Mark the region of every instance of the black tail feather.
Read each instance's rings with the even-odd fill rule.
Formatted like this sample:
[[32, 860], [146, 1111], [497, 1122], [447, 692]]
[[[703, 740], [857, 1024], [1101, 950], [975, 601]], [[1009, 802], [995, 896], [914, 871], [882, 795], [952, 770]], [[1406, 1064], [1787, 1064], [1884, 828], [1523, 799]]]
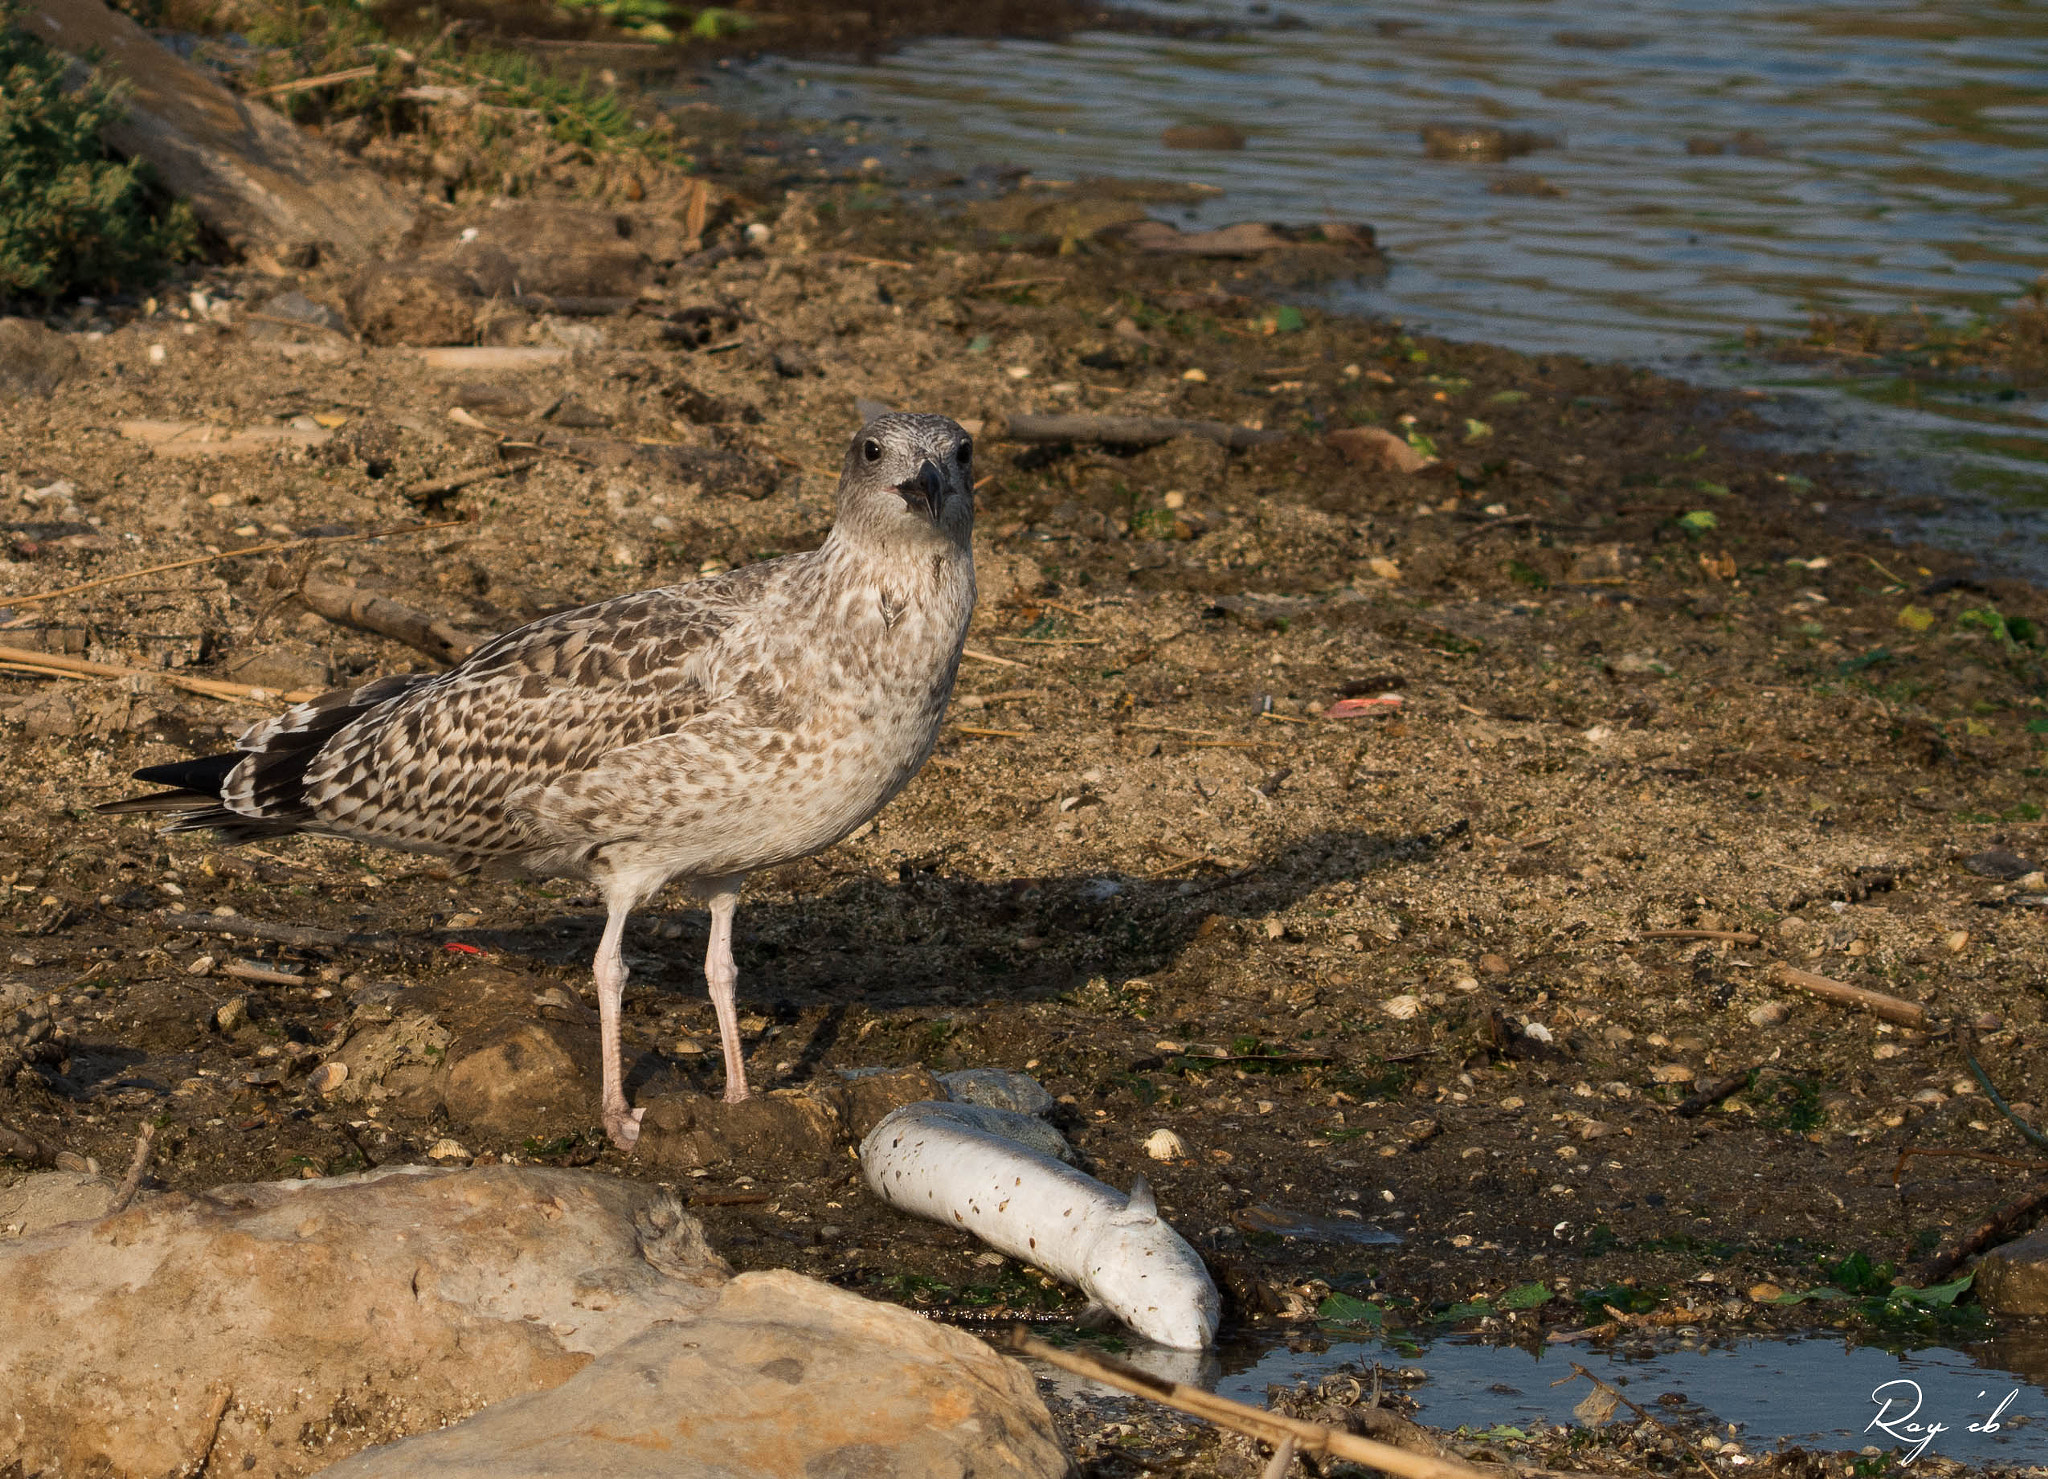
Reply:
[[245, 752], [235, 751], [143, 768], [133, 773], [133, 779], [172, 787], [206, 797], [217, 798], [221, 795], [227, 776], [238, 763], [247, 757]]

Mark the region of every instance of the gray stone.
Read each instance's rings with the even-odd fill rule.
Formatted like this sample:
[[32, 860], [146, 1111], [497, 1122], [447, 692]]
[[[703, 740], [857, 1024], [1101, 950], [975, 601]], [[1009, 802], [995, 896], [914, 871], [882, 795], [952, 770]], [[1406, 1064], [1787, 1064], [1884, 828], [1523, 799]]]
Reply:
[[939, 1081], [944, 1087], [948, 1098], [958, 1103], [981, 1105], [1032, 1115], [1051, 1114], [1058, 1102], [1037, 1080], [1026, 1074], [997, 1068], [975, 1068], [939, 1075]]
[[1029, 1372], [966, 1333], [783, 1270], [735, 1277], [709, 1309], [687, 1321], [653, 1328], [618, 1347], [551, 1391], [503, 1402], [454, 1427], [353, 1456], [326, 1471], [334, 1479], [796, 1479], [1053, 1479], [1070, 1472], [1066, 1456]]
[[1977, 1262], [1974, 1291], [1985, 1309], [1996, 1316], [2048, 1316], [2048, 1228], [1992, 1249]]
[[686, 1320], [713, 1303], [729, 1272], [670, 1193], [620, 1177], [531, 1166], [445, 1171], [403, 1166], [347, 1177], [220, 1187], [200, 1196], [172, 1193], [95, 1222], [70, 1222], [0, 1243], [0, 1364], [8, 1394], [7, 1458], [32, 1473], [105, 1475], [109, 1479], [187, 1473], [211, 1443], [208, 1472], [295, 1479], [369, 1445], [447, 1426], [493, 1402], [555, 1387], [657, 1322]]

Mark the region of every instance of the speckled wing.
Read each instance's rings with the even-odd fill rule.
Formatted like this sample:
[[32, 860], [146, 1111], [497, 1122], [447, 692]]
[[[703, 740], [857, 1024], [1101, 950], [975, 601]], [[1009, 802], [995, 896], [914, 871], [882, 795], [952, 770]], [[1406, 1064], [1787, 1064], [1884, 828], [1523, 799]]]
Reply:
[[[682, 728], [695, 716], [732, 700], [724, 691], [743, 667], [719, 650], [757, 609], [773, 565], [764, 563], [693, 585], [638, 593], [542, 619], [489, 643], [450, 672], [415, 684], [338, 731], [304, 765], [296, 797], [267, 797], [269, 807], [290, 806], [301, 829], [407, 849], [485, 858], [559, 847], [563, 838], [537, 839], [516, 801], [599, 763], [607, 755]], [[289, 743], [293, 716], [290, 712], [245, 736], [241, 747], [255, 752], [227, 779], [222, 802], [243, 815], [265, 815], [264, 760], [270, 747]], [[706, 686], [715, 671], [719, 693]]]

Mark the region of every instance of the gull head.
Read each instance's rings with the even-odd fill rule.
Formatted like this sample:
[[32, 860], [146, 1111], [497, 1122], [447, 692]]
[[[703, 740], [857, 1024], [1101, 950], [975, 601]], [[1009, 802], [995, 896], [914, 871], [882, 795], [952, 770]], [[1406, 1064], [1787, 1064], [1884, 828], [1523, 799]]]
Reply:
[[840, 517], [886, 539], [929, 539], [937, 535], [963, 548], [971, 543], [973, 508], [972, 439], [958, 423], [941, 415], [887, 412], [870, 419], [854, 437], [845, 458], [838, 494]]

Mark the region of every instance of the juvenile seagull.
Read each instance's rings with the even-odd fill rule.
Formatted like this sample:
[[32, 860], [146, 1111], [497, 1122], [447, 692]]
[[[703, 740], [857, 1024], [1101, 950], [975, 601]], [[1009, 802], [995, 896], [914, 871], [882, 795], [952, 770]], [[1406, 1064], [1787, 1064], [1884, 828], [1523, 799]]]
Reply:
[[971, 440], [945, 416], [886, 413], [867, 421], [844, 458], [834, 527], [821, 547], [686, 584], [626, 595], [539, 620], [490, 642], [446, 674], [401, 674], [304, 702], [245, 732], [234, 752], [146, 768], [135, 777], [178, 789], [103, 806], [102, 812], [174, 812], [170, 832], [213, 828], [232, 844], [296, 833], [332, 836], [534, 874], [587, 879], [603, 893], [609, 914], [593, 965], [600, 1005], [604, 1129], [623, 1150], [637, 1142], [643, 1110], [628, 1109], [620, 1068], [621, 938], [629, 913], [678, 880], [708, 902], [712, 920], [705, 971], [721, 1034], [728, 1103], [748, 1098], [737, 1020], [730, 932], [745, 875], [820, 852], [853, 832], [900, 792], [931, 754], [954, 681], [973, 605]]

